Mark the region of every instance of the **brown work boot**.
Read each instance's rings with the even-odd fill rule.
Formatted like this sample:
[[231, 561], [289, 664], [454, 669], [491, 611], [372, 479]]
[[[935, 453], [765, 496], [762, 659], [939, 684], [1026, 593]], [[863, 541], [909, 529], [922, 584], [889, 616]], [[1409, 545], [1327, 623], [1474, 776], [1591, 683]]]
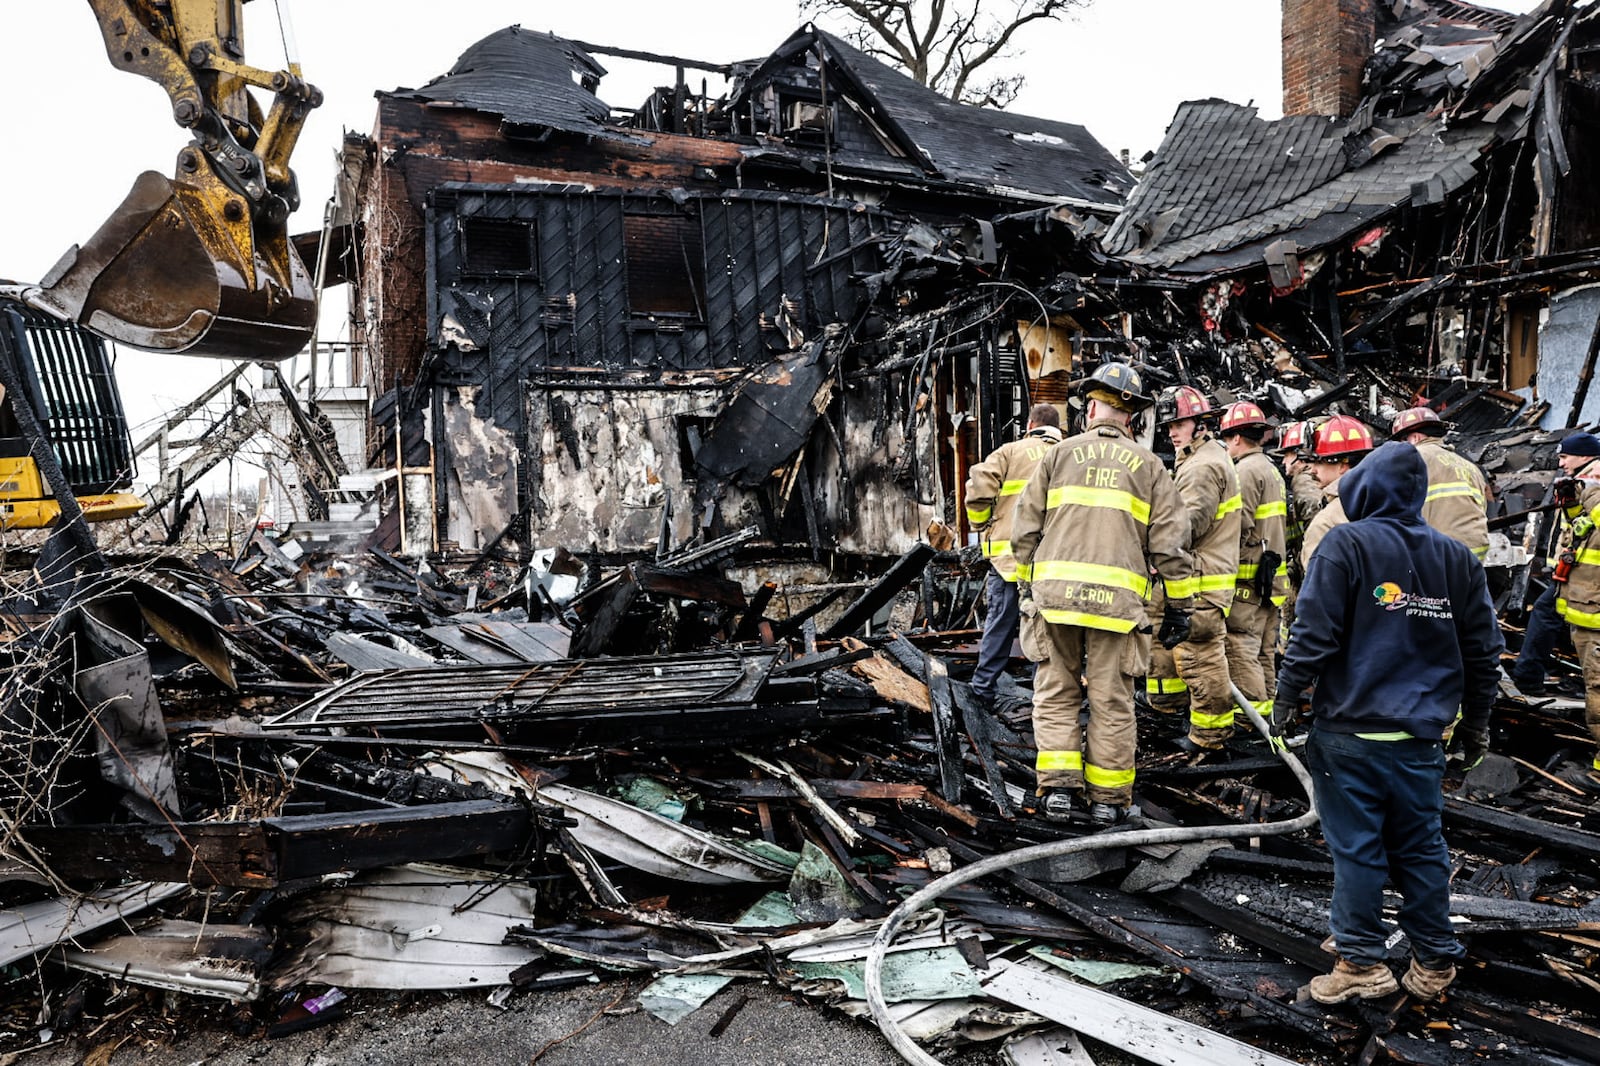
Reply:
[[1407, 971], [1401, 978], [1401, 982], [1408, 992], [1422, 1000], [1436, 1000], [1452, 982], [1456, 975], [1455, 965], [1446, 964], [1443, 968], [1437, 969], [1426, 967], [1413, 958]]
[[1371, 999], [1386, 996], [1397, 991], [1399, 987], [1393, 974], [1384, 962], [1362, 967], [1340, 958], [1331, 973], [1313, 978], [1308, 985], [1311, 998], [1324, 1005], [1338, 1004], [1354, 998]]

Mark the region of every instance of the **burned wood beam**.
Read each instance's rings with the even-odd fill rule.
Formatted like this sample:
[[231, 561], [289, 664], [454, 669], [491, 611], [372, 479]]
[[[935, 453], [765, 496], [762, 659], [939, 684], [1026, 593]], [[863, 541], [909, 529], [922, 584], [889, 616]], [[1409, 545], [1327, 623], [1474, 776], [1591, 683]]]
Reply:
[[737, 582], [706, 574], [640, 564], [628, 567], [634, 581], [640, 590], [686, 600], [704, 600], [737, 609], [746, 607], [746, 598]]
[[774, 667], [771, 675], [776, 676], [806, 675], [872, 658], [877, 653], [869, 647], [846, 651], [835, 649], [813, 655], [808, 655]]
[[184, 882], [194, 885], [259, 889], [312, 880], [327, 874], [514, 849], [528, 843], [535, 819], [529, 808], [497, 800], [466, 801], [348, 813], [289, 816], [247, 821], [27, 828], [22, 835], [45, 855], [51, 868], [65, 878], [91, 880], [133, 877]]
[[1440, 274], [1420, 283], [1392, 298], [1358, 324], [1342, 334], [1345, 348], [1363, 339], [1404, 312], [1411, 304], [1425, 297], [1441, 291], [1456, 280], [1454, 274]]
[[994, 726], [993, 719], [972, 704], [970, 699], [957, 699], [967, 735], [972, 745], [973, 752], [982, 766], [993, 802], [1000, 817], [1009, 820], [1014, 819], [1015, 815], [1010, 806], [1005, 782], [998, 765], [995, 751], [993, 731]]
[[774, 626], [774, 634], [781, 637], [791, 635], [800, 631], [805, 624], [844, 595], [845, 589], [839, 588], [828, 592], [817, 602], [801, 611], [791, 615]]
[[837, 638], [853, 634], [868, 622], [883, 607], [892, 601], [897, 594], [919, 576], [936, 553], [929, 544], [919, 542], [903, 555], [879, 581], [869, 588], [848, 607], [840, 618], [821, 635], [827, 638]]
[[[907, 800], [923, 800], [927, 794], [926, 787], [916, 784], [863, 780], [813, 778], [808, 782], [818, 795], [829, 798]], [[721, 792], [741, 800], [768, 799], [797, 799], [802, 797], [793, 786], [774, 779], [745, 780], [741, 779], [727, 779], [706, 782]]]
[[748, 641], [757, 638], [759, 626], [778, 586], [775, 582], [768, 581], [763, 583], [757, 590], [740, 620], [731, 638], [735, 642]]
[[1592, 859], [1600, 859], [1600, 834], [1574, 829], [1464, 800], [1445, 796], [1444, 817], [1447, 824], [1485, 831], [1500, 838], [1509, 838], [1533, 844], [1541, 844], [1558, 850]]
[[938, 764], [939, 795], [952, 804], [960, 803], [964, 775], [960, 745], [960, 732], [956, 724], [955, 709], [946, 666], [942, 660], [934, 656], [927, 656], [927, 683], [931, 698], [933, 727]]

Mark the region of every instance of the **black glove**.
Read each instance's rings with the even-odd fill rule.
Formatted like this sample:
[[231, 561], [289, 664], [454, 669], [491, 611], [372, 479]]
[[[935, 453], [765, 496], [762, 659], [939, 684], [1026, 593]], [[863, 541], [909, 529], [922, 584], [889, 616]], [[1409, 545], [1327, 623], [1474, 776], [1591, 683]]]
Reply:
[[1489, 750], [1489, 736], [1487, 730], [1470, 728], [1463, 725], [1457, 728], [1455, 734], [1459, 741], [1460, 750], [1463, 761], [1463, 771], [1470, 771], [1482, 763]]
[[1165, 608], [1162, 622], [1156, 638], [1169, 651], [1187, 640], [1191, 629], [1191, 621], [1190, 612], [1176, 608], [1169, 604]]
[[1564, 507], [1577, 504], [1580, 499], [1580, 482], [1577, 478], [1564, 477], [1556, 480], [1553, 485], [1552, 492], [1552, 499], [1555, 504]]
[[1255, 590], [1262, 604], [1270, 603], [1274, 588], [1277, 572], [1283, 561], [1282, 556], [1270, 550], [1263, 550], [1258, 566], [1255, 582]]
[[1268, 719], [1270, 742], [1281, 751], [1285, 748], [1284, 740], [1295, 733], [1298, 720], [1308, 707], [1308, 700], [1302, 696], [1289, 696], [1282, 689], [1274, 699], [1271, 713]]

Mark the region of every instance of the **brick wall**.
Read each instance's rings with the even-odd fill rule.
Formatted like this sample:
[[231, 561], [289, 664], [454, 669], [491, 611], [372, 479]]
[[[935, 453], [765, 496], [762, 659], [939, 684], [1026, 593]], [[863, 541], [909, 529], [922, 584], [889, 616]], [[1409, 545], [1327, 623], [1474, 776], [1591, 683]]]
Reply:
[[1375, 0], [1282, 0], [1283, 112], [1287, 115], [1350, 115], [1361, 98], [1361, 73], [1375, 43]]

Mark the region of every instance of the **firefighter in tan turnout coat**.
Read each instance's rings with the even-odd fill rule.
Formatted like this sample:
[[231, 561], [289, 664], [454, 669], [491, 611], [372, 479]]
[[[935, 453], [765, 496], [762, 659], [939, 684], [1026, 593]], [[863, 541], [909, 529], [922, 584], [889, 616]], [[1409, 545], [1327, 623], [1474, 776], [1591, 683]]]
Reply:
[[1287, 595], [1289, 582], [1286, 555], [1287, 488], [1283, 477], [1261, 446], [1270, 425], [1261, 407], [1251, 402], [1237, 402], [1224, 412], [1219, 431], [1239, 478], [1241, 505], [1241, 538], [1237, 580], [1231, 612], [1227, 615], [1227, 649], [1230, 678], [1263, 715], [1268, 715], [1275, 688], [1279, 613]]
[[1486, 478], [1475, 464], [1451, 450], [1441, 441], [1449, 428], [1431, 408], [1423, 406], [1401, 411], [1391, 426], [1391, 439], [1412, 444], [1424, 458], [1428, 473], [1428, 489], [1421, 516], [1428, 525], [1467, 546], [1481, 562], [1488, 553], [1489, 537], [1486, 503], [1488, 490]]
[[[1112, 826], [1126, 817], [1132, 798], [1136, 736], [1134, 684], [1148, 669], [1151, 636], [1145, 610], [1154, 568], [1167, 589], [1167, 610], [1156, 638], [1171, 647], [1187, 635], [1192, 584], [1190, 559], [1186, 549], [1188, 517], [1159, 459], [1131, 438], [1132, 413], [1148, 405], [1139, 374], [1126, 364], [1107, 362], [1082, 384], [1087, 396], [1087, 429], [1047, 451], [1019, 499], [1010, 536], [1019, 571], [1024, 651], [1039, 664], [1035, 675], [1034, 724], [1042, 814], [1056, 820], [1070, 819], [1075, 799], [1085, 793], [1093, 823]], [[1079, 728], [1083, 688], [1086, 681], [1090, 712], [1086, 739]]]
[[1239, 479], [1224, 447], [1212, 437], [1206, 422], [1212, 411], [1210, 401], [1196, 388], [1181, 385], [1165, 401], [1164, 423], [1176, 451], [1175, 485], [1187, 512], [1196, 600], [1189, 637], [1172, 649], [1177, 671], [1189, 690], [1189, 734], [1179, 743], [1188, 751], [1199, 752], [1220, 750], [1232, 730], [1234, 710], [1226, 644], [1226, 618], [1231, 608], [1238, 576], [1241, 528]]

